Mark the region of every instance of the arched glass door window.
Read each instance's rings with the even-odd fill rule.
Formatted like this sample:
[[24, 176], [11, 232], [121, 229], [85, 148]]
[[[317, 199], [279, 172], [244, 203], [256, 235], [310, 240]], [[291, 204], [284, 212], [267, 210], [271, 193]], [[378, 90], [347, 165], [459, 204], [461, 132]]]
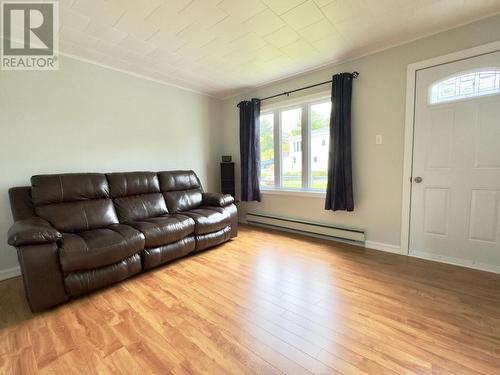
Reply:
[[438, 82], [431, 86], [430, 93], [430, 104], [436, 104], [459, 100], [474, 97], [496, 94], [500, 94], [500, 69], [488, 69], [483, 71], [468, 72], [457, 75]]

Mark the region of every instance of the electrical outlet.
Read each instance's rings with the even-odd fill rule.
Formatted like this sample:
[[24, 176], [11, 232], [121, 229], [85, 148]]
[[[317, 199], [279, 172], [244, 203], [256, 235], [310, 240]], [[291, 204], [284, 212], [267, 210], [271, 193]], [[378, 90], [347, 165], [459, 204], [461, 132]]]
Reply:
[[376, 134], [376, 144], [379, 145], [383, 143], [383, 139], [382, 135], [378, 134], [377, 136]]

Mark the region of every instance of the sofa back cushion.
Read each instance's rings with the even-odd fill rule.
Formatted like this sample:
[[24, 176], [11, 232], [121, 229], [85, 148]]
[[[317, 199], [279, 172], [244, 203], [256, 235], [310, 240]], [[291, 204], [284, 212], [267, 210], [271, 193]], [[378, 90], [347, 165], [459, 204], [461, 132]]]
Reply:
[[58, 231], [73, 233], [99, 228], [118, 223], [118, 219], [110, 197], [108, 183], [104, 174], [90, 173], [75, 174], [36, 175], [31, 178], [32, 188], [32, 198], [36, 215], [49, 221]]
[[157, 174], [153, 172], [129, 172], [125, 173], [111, 173], [106, 175], [108, 179], [111, 194], [120, 223], [140, 220], [147, 218], [160, 216], [168, 213], [166, 203], [163, 196], [160, 191], [160, 187]]
[[160, 188], [165, 198], [168, 209], [172, 213], [185, 211], [197, 208], [201, 205], [203, 189], [199, 180], [194, 171], [166, 171], [158, 173]]

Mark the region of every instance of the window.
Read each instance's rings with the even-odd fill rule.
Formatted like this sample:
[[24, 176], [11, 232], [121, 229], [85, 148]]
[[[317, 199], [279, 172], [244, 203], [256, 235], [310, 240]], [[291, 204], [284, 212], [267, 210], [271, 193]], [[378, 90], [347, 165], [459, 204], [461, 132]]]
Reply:
[[330, 111], [331, 105], [329, 98], [321, 100], [309, 101], [295, 106], [279, 108], [268, 111], [263, 111], [261, 115], [261, 186], [263, 190], [269, 189], [282, 190], [302, 190], [325, 191], [327, 180]]
[[311, 120], [311, 155], [315, 161], [310, 171], [311, 175], [310, 184], [311, 188], [326, 190], [327, 180], [328, 158], [328, 147], [320, 147], [329, 145], [329, 128], [330, 116], [331, 102], [329, 101], [318, 104], [314, 104], [310, 106]]
[[480, 71], [463, 74], [441, 81], [432, 86], [430, 92], [430, 104], [436, 104], [463, 99], [500, 93], [500, 71]]
[[275, 183], [274, 152], [274, 116], [271, 112], [270, 114], [261, 115], [260, 120], [260, 146], [261, 176], [260, 183], [261, 187], [274, 187]]
[[302, 130], [301, 120], [302, 116], [302, 112], [301, 107], [280, 112], [281, 138], [281, 166], [282, 174], [281, 176], [282, 186], [286, 188], [302, 188], [302, 152], [301, 148]]

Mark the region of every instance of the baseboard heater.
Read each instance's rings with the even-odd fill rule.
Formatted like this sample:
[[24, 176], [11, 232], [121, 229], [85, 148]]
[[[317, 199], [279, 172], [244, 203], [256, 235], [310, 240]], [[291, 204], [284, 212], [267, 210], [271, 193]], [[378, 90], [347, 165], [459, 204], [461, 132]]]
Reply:
[[310, 222], [299, 219], [287, 218], [255, 213], [247, 213], [246, 216], [247, 223], [292, 232], [324, 238], [328, 238], [334, 240], [338, 240], [358, 242], [365, 242], [365, 235], [364, 231], [334, 226], [326, 224]]

